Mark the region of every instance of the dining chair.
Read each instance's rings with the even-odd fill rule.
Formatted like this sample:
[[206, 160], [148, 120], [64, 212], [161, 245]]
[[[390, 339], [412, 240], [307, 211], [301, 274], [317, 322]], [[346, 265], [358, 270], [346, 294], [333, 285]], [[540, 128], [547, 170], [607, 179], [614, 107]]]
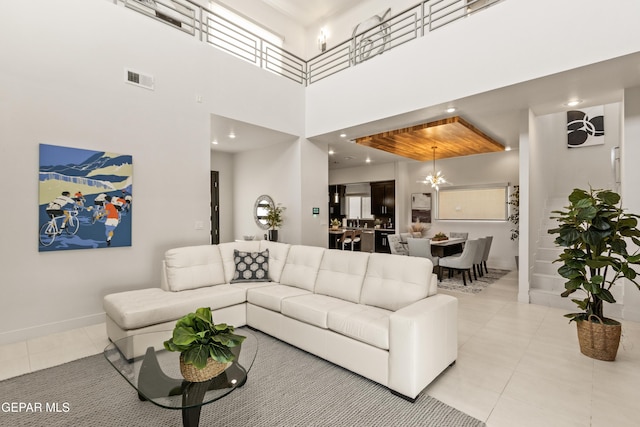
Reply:
[[487, 274], [488, 274], [487, 262], [493, 238], [493, 236], [486, 236], [486, 240], [482, 261], [483, 266], [484, 264], [484, 269]]
[[471, 274], [471, 270], [473, 267], [476, 253], [480, 244], [479, 240], [468, 240], [463, 251], [460, 255], [444, 257], [439, 259], [439, 267], [442, 269], [447, 268], [449, 273], [449, 277], [451, 277], [453, 271], [460, 271], [462, 274], [464, 287], [466, 284], [465, 272], [468, 276], [471, 283], [472, 281]]
[[482, 259], [484, 254], [484, 250], [486, 245], [486, 238], [478, 238], [479, 244], [474, 257], [473, 266], [474, 279], [477, 280], [478, 276], [483, 277], [482, 263]]
[[397, 234], [387, 234], [387, 239], [391, 253], [399, 255], [408, 255], [407, 248], [402, 244], [401, 240], [401, 236]]
[[438, 277], [440, 278], [439, 258], [437, 256], [433, 256], [431, 252], [431, 240], [423, 238], [413, 238], [409, 237], [411, 238], [407, 238], [408, 250], [408, 255], [411, 256], [422, 257], [427, 258], [431, 260]]
[[469, 233], [467, 232], [450, 232], [450, 238], [461, 238], [467, 241]]
[[462, 244], [460, 245], [464, 248], [466, 242], [468, 238], [469, 233], [467, 232], [450, 232], [450, 238], [462, 238], [463, 240]]

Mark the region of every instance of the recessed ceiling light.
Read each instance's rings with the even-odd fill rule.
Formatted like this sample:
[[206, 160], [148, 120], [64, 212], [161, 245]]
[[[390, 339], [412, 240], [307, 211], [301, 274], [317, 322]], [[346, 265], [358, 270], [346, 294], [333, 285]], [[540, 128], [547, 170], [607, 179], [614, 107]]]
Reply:
[[571, 107], [573, 107], [578, 105], [584, 101], [577, 99], [576, 100], [572, 100], [566, 103], [565, 105]]
[[346, 133], [342, 133], [339, 135], [341, 138], [345, 138], [347, 136]]
[[236, 138], [236, 136], [234, 132], [230, 132], [228, 136], [229, 138], [234, 139]]
[[447, 108], [446, 112], [448, 113], [452, 113], [456, 111], [456, 108], [454, 107], [451, 107]]
[[371, 163], [371, 159], [367, 157], [366, 161], [365, 159], [366, 163]]
[[511, 147], [510, 146], [506, 146], [505, 149], [505, 151], [511, 151]]
[[214, 139], [211, 143], [214, 145], [218, 145], [218, 141]]
[[334, 150], [330, 149], [328, 152], [329, 155], [333, 155], [335, 153]]

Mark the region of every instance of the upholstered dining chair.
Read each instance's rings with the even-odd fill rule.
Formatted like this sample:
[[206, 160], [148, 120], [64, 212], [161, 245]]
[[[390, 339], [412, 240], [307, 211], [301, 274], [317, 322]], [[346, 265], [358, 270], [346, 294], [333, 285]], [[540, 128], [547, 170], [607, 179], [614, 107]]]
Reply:
[[482, 261], [482, 265], [484, 265], [484, 271], [488, 274], [487, 262], [492, 242], [493, 236], [486, 236], [486, 240]]
[[467, 232], [450, 232], [450, 238], [461, 238], [467, 241], [469, 233]]
[[432, 255], [431, 250], [431, 240], [423, 238], [412, 238], [407, 238], [408, 250], [408, 255], [411, 256], [422, 257], [430, 259], [439, 278], [440, 278], [440, 270], [438, 266], [439, 261], [439, 257]]
[[482, 262], [482, 258], [484, 254], [484, 250], [486, 245], [486, 238], [478, 238], [479, 244], [474, 257], [473, 266], [474, 279], [477, 280], [478, 276], [483, 277]]
[[463, 240], [462, 245], [463, 249], [468, 238], [469, 233], [467, 232], [450, 232], [450, 238], [462, 238]]
[[461, 254], [453, 256], [444, 257], [439, 259], [439, 266], [441, 269], [448, 268], [449, 276], [450, 278], [453, 271], [460, 271], [462, 274], [464, 287], [466, 285], [466, 279], [465, 272], [468, 276], [471, 283], [473, 281], [470, 274], [474, 264], [474, 260], [480, 244], [479, 240], [468, 240]]
[[409, 255], [406, 246], [402, 243], [400, 235], [396, 234], [388, 234], [387, 239], [391, 253], [391, 254], [404, 255]]

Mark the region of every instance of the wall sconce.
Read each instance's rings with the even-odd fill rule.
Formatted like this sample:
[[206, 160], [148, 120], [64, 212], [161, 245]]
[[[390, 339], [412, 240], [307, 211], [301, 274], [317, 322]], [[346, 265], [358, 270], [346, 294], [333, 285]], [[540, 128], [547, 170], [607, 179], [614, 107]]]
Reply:
[[326, 49], [326, 43], [328, 34], [324, 28], [320, 29], [320, 34], [318, 38], [318, 47], [323, 53]]

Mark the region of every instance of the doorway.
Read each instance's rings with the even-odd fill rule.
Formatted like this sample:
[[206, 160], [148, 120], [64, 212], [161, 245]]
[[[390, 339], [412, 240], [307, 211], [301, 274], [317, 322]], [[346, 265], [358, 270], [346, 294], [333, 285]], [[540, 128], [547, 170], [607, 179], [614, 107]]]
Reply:
[[211, 171], [211, 180], [210, 184], [211, 200], [210, 207], [211, 205], [211, 244], [219, 244], [219, 223], [220, 225], [219, 216], [219, 171]]

